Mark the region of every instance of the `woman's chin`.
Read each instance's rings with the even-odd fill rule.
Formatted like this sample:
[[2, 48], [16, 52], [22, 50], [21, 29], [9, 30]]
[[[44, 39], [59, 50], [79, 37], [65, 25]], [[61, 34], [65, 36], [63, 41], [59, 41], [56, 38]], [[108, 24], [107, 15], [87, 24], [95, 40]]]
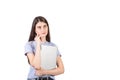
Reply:
[[46, 37], [46, 35], [41, 35], [41, 37]]

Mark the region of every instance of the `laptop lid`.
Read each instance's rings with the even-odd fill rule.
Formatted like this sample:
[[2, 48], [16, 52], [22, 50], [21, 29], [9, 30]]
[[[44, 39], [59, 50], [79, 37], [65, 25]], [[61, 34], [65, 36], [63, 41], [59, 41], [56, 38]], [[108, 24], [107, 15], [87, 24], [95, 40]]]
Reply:
[[48, 70], [56, 68], [56, 64], [57, 52], [56, 54], [57, 50], [57, 47], [53, 46], [49, 46], [41, 45], [41, 67], [44, 69]]

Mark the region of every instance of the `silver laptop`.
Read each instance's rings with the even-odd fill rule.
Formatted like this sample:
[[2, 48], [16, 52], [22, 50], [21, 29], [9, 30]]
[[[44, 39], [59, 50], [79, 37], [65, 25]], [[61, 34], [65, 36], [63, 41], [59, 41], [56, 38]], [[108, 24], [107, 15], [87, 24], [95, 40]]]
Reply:
[[57, 48], [54, 46], [49, 46], [41, 45], [41, 67], [47, 70], [53, 69], [56, 68], [56, 62], [57, 54], [56, 51], [57, 53]]

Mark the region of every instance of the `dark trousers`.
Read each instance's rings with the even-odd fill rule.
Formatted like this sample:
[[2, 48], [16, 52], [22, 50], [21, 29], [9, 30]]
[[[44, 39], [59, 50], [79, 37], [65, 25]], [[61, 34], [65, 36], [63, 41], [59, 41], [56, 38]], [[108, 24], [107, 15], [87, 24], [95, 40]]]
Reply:
[[27, 79], [28, 80], [55, 80], [49, 77], [39, 77], [39, 78]]

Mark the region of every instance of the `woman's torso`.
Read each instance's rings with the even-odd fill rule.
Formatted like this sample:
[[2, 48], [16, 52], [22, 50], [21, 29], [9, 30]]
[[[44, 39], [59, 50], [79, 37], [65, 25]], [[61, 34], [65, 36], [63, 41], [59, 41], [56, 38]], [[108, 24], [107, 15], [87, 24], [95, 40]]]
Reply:
[[[36, 46], [36, 42], [34, 41], [29, 41], [31, 42], [27, 42], [25, 46], [25, 55], [29, 52], [31, 52], [35, 54]], [[28, 74], [28, 78], [36, 78], [41, 76], [37, 76], [36, 77], [35, 72], [34, 66], [33, 68], [30, 64], [30, 69]], [[54, 43], [50, 42], [43, 42], [45, 43], [41, 43], [41, 45], [50, 46], [55, 46], [56, 48], [56, 45]], [[59, 51], [57, 50], [56, 54], [59, 55], [60, 55]], [[51, 75], [50, 77], [54, 79], [54, 76]], [[44, 76], [41, 77], [47, 77], [48, 75]]]

